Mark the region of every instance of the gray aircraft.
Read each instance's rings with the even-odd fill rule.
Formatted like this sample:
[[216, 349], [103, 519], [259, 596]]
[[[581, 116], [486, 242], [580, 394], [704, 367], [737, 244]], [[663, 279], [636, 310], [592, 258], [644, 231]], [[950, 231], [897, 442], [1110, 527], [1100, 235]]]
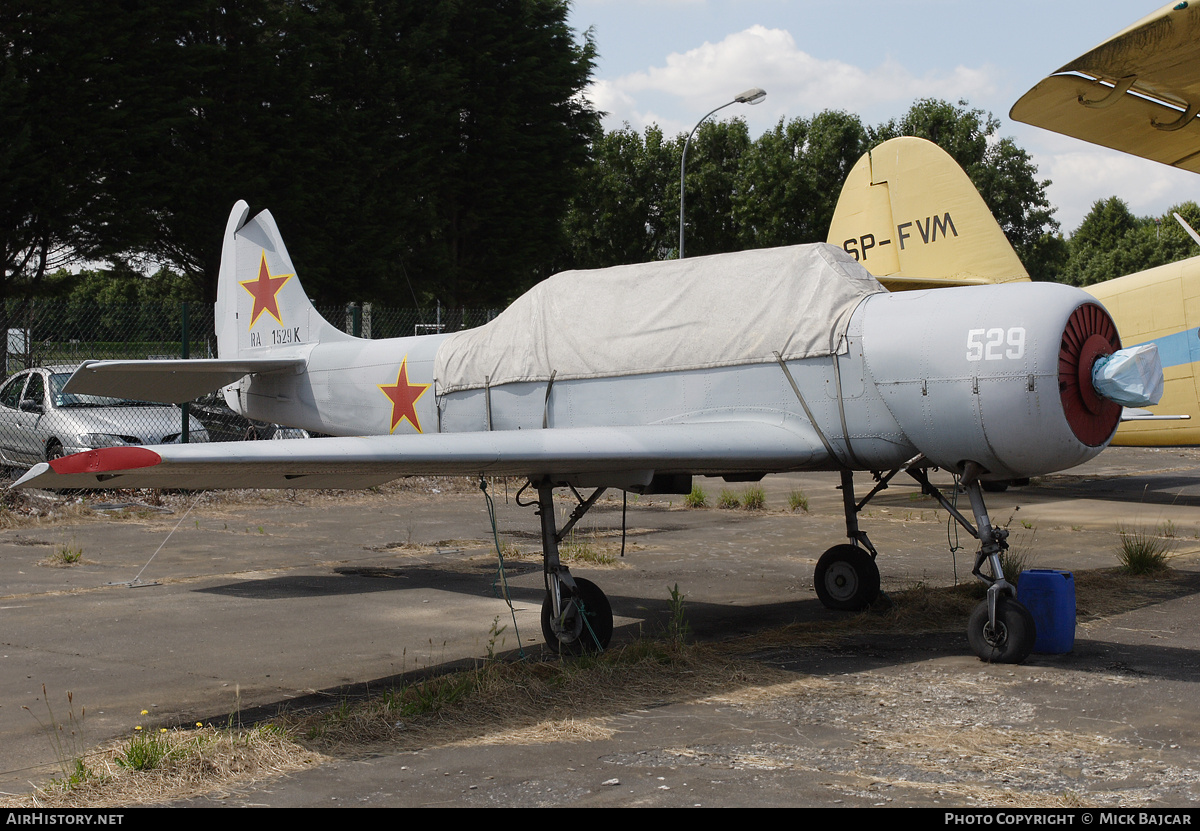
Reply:
[[[543, 633], [550, 648], [572, 653], [608, 645], [613, 615], [604, 592], [560, 563], [558, 544], [608, 487], [638, 493], [687, 493], [696, 474], [750, 482], [770, 473], [807, 470], [841, 471], [847, 538], [821, 555], [815, 571], [816, 594], [828, 608], [864, 608], [879, 596], [878, 553], [856, 519], [865, 504], [901, 472], [916, 479], [980, 544], [973, 572], [990, 587], [969, 621], [969, 643], [984, 661], [1021, 662], [1036, 637], [1032, 618], [1002, 576], [1007, 532], [989, 522], [980, 483], [1031, 477], [1081, 464], [1106, 447], [1121, 417], [1122, 405], [1098, 390], [1092, 371], [1121, 348], [1117, 328], [1096, 299], [1073, 287], [1055, 284], [1012, 284], [890, 294], [844, 250], [823, 243], [558, 274], [537, 285], [482, 328], [377, 341], [350, 337], [321, 318], [305, 296], [275, 222], [239, 201], [226, 227], [216, 307], [219, 358], [209, 360], [91, 362], [79, 368], [65, 390], [180, 403], [222, 386], [229, 406], [248, 418], [290, 425], [335, 437], [276, 442], [112, 447], [38, 463], [16, 487], [93, 488], [362, 488], [414, 473], [522, 476], [536, 497], [544, 559]], [[973, 523], [927, 477], [933, 466], [954, 472], [970, 503]], [[563, 527], [557, 527], [552, 494], [569, 487], [579, 504]], [[876, 484], [861, 501], [853, 491], [853, 471], [874, 471]]]

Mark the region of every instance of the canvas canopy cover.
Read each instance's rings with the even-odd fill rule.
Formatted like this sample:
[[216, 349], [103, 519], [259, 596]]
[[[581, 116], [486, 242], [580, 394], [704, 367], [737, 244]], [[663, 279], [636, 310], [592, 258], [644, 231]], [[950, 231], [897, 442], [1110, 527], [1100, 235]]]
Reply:
[[843, 338], [852, 312], [864, 298], [885, 289], [842, 248], [820, 243], [555, 274], [533, 288], [487, 325], [450, 335], [439, 348], [434, 366], [438, 394], [524, 381], [564, 380], [695, 369], [775, 361], [777, 352], [786, 360], [834, 354], [844, 349]]

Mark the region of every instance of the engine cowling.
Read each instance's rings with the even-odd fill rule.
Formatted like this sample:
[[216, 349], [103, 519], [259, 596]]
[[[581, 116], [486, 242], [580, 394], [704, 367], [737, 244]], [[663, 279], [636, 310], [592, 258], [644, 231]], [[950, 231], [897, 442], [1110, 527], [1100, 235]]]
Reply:
[[884, 401], [909, 440], [935, 465], [961, 472], [966, 462], [976, 462], [994, 479], [1023, 478], [1072, 467], [1097, 455], [1110, 441], [1120, 420], [1121, 406], [1100, 395], [1093, 386], [1090, 370], [1097, 359], [1121, 349], [1119, 334], [1106, 310], [1091, 296], [1071, 286], [1035, 283], [942, 289], [871, 296], [863, 303], [863, 357]]

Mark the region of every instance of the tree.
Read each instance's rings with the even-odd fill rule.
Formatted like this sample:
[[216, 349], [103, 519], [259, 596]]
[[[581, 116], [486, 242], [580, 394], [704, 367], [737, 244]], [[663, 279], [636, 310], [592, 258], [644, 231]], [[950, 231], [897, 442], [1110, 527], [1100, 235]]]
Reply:
[[786, 123], [781, 119], [776, 126], [754, 142], [743, 158], [734, 209], [740, 229], [742, 247], [753, 248], [816, 242], [825, 240], [843, 182], [850, 169], [866, 149], [867, 133], [857, 116], [839, 111], [824, 111], [810, 119], [796, 118]]
[[688, 149], [684, 202], [685, 218], [685, 252], [690, 257], [738, 250], [742, 248], [734, 207], [739, 192], [743, 186], [741, 172], [742, 162], [751, 144], [745, 121], [739, 117], [726, 121], [707, 121], [701, 125]]
[[567, 253], [566, 267], [594, 268], [664, 259], [673, 256], [677, 249], [680, 142], [666, 140], [658, 126], [649, 126], [641, 136], [627, 125], [597, 137], [592, 147], [593, 162], [587, 167], [564, 219]]
[[[37, 262], [37, 252], [65, 243], [74, 256], [117, 255], [131, 263], [164, 262], [193, 281], [208, 300], [214, 297], [223, 222], [237, 198], [273, 210], [309, 289], [323, 303], [354, 298], [385, 301], [440, 298], [445, 304], [500, 302], [532, 281], [560, 242], [560, 219], [597, 127], [597, 115], [579, 96], [591, 76], [594, 47], [586, 35], [578, 43], [566, 23], [566, 0], [439, 0], [332, 0], [321, 4], [285, 0], [189, 0], [163, 5], [144, 0], [120, 0], [120, 11], [59, 0], [15, 0], [0, 12], [0, 37], [8, 46], [0, 72], [6, 204], [23, 206], [27, 216], [4, 216], [6, 276]], [[9, 241], [34, 226], [25, 243]]]
[[1060, 279], [1074, 285], [1084, 286], [1113, 279], [1196, 255], [1196, 245], [1174, 219], [1173, 214], [1177, 212], [1193, 226], [1200, 220], [1200, 208], [1193, 201], [1175, 206], [1161, 217], [1135, 217], [1124, 201], [1115, 197], [1097, 201], [1067, 243], [1070, 256]]

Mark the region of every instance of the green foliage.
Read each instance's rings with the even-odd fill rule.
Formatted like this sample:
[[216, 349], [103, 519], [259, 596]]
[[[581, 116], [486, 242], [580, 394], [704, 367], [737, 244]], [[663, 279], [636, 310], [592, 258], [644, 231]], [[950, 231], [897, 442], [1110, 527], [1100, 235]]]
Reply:
[[707, 496], [702, 488], [697, 483], [685, 498], [685, 505], [690, 508], [702, 508], [707, 507]]
[[687, 620], [683, 594], [678, 590], [678, 583], [669, 590], [670, 598], [668, 606], [670, 614], [667, 630], [667, 637], [668, 647], [674, 651], [679, 651], [685, 646], [690, 633], [690, 625]]
[[116, 15], [107, 7], [56, 0], [13, 0], [0, 11], [0, 37], [7, 46], [0, 67], [1, 203], [0, 236], [6, 240], [4, 282], [36, 280], [54, 268], [59, 251], [71, 259], [121, 258], [132, 264], [164, 263], [185, 276], [194, 295], [212, 301], [220, 251], [219, 231], [235, 198], [273, 210], [309, 291], [318, 300], [430, 301], [437, 297], [444, 305], [505, 300], [547, 268], [562, 239], [560, 220], [598, 127], [598, 115], [580, 95], [592, 76], [595, 50], [589, 34], [576, 38], [567, 22], [568, 4], [557, 0], [296, 3], [256, 0], [227, 4], [185, 0], [166, 5], [128, 4]]
[[1086, 286], [1197, 255], [1200, 251], [1190, 237], [1174, 218], [1173, 213], [1177, 212], [1194, 227], [1200, 224], [1200, 209], [1195, 202], [1187, 202], [1173, 207], [1160, 217], [1135, 217], [1123, 201], [1114, 196], [1104, 200], [1098, 200], [1067, 242], [1070, 258], [1062, 271], [1061, 280], [1075, 285]]
[[808, 498], [801, 489], [794, 489], [790, 492], [788, 502], [789, 508], [793, 513], [798, 509], [802, 510], [807, 513], [809, 510], [809, 505]]
[[674, 256], [678, 246], [678, 190], [682, 137], [674, 141], [665, 139], [658, 126], [649, 126], [641, 136], [627, 125], [597, 137], [592, 146], [592, 160], [582, 173], [582, 179], [564, 219], [564, 229], [569, 247], [567, 254], [572, 267], [594, 268], [664, 259]]
[[744, 507], [748, 510], [763, 510], [766, 506], [766, 496], [764, 488], [759, 485], [753, 485], [748, 487], [743, 496], [743, 501]]
[[73, 540], [70, 544], [64, 544], [56, 547], [55, 553], [53, 559], [58, 563], [65, 565], [74, 565], [81, 561], [83, 552], [82, 547]]
[[754, 141], [743, 157], [734, 207], [742, 247], [753, 248], [807, 243], [825, 240], [842, 184], [853, 165], [868, 148], [868, 133], [857, 116], [839, 111], [824, 111], [809, 119], [780, 120], [775, 127]]
[[145, 771], [158, 769], [171, 758], [173, 751], [172, 745], [165, 730], [159, 731], [143, 730], [139, 728], [127, 741], [124, 748], [116, 757], [118, 764], [130, 770]]
[[1173, 553], [1174, 543], [1167, 537], [1141, 529], [1122, 528], [1118, 529], [1121, 542], [1118, 551], [1118, 559], [1123, 570], [1132, 575], [1140, 575], [1153, 574], [1165, 570]]
[[718, 507], [724, 509], [735, 509], [740, 507], [740, 500], [738, 496], [727, 489], [722, 489], [718, 499]]

